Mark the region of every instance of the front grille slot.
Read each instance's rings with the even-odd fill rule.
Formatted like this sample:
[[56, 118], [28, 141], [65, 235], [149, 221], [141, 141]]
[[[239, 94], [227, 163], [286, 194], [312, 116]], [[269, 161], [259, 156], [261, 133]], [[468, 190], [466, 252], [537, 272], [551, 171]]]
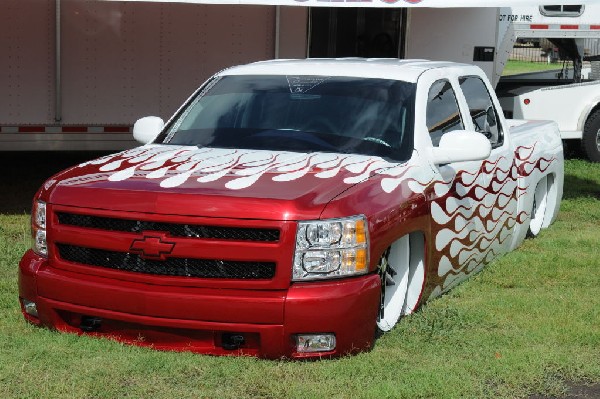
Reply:
[[246, 228], [188, 224], [182, 224], [135, 220], [105, 217], [58, 212], [57, 216], [60, 224], [86, 228], [94, 228], [104, 230], [136, 233], [140, 233], [144, 231], [156, 231], [167, 232], [170, 236], [177, 237], [244, 241], [275, 242], [279, 241], [280, 233], [279, 229], [263, 228]]
[[203, 278], [240, 279], [270, 279], [274, 277], [276, 264], [272, 262], [259, 262], [237, 261], [184, 258], [169, 258], [163, 261], [145, 259], [135, 254], [124, 252], [109, 251], [84, 247], [62, 244], [57, 244], [60, 258], [70, 262], [131, 272], [158, 275]]

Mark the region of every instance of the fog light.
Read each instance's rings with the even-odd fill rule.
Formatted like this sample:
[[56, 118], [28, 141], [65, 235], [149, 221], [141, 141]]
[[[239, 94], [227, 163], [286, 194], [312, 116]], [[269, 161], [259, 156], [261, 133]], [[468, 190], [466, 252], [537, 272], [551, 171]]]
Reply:
[[22, 299], [22, 303], [25, 313], [37, 318], [38, 316], [38, 312], [36, 303], [32, 301], [30, 301], [26, 299]]
[[324, 352], [333, 351], [336, 346], [336, 338], [334, 334], [302, 334], [296, 336], [296, 342], [297, 346], [296, 351], [299, 353], [305, 353]]

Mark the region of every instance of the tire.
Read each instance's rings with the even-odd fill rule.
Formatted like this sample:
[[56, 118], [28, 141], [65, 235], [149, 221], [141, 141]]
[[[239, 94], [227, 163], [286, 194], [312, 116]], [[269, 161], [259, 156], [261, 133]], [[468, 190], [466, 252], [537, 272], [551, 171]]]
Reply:
[[538, 183], [535, 190], [533, 203], [530, 221], [527, 234], [527, 237], [534, 238], [538, 236], [543, 226], [545, 217], [548, 200], [548, 177], [544, 176]]
[[585, 124], [581, 145], [583, 151], [589, 160], [593, 162], [600, 162], [600, 109], [596, 109], [589, 117]]

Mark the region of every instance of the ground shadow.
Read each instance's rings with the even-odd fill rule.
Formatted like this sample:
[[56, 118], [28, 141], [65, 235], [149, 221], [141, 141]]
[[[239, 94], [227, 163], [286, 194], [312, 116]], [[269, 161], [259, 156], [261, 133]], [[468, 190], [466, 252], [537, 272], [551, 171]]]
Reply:
[[0, 180], [0, 213], [7, 214], [22, 214], [30, 212], [32, 198], [45, 180], [56, 173], [71, 166], [110, 153], [106, 152], [72, 151], [68, 152], [58, 151], [43, 151], [38, 152], [0, 152], [0, 167], [2, 172]]
[[[54, 174], [66, 168], [110, 153], [97, 151], [39, 151], [37, 152], [0, 152], [0, 167], [2, 172], [0, 180], [0, 213], [7, 214], [22, 214], [30, 212], [32, 198], [43, 182]], [[600, 199], [600, 185], [593, 180], [583, 179], [573, 175], [565, 174], [565, 182], [564, 199], [572, 199], [584, 197], [591, 197]], [[568, 159], [578, 159], [581, 155], [577, 152], [567, 152]]]
[[563, 199], [592, 198], [600, 199], [600, 184], [593, 180], [585, 179], [566, 173], [564, 183]]

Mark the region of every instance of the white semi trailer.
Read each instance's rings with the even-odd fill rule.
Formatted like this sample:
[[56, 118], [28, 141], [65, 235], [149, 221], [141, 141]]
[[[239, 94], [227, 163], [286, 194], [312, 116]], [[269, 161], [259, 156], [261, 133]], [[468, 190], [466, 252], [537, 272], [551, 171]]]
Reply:
[[[588, 159], [595, 162], [600, 162], [600, 57], [600, 4], [580, 5], [561, 5], [502, 8], [499, 15], [499, 29], [495, 77], [496, 89], [504, 110], [510, 117], [533, 119], [552, 119], [558, 123], [563, 139], [571, 141], [577, 140]], [[548, 42], [552, 48], [556, 48], [563, 58], [571, 60], [570, 67], [543, 73], [530, 73], [517, 76], [500, 76], [511, 49], [517, 40], [527, 41]], [[590, 66], [584, 68], [581, 61], [590, 60]]]
[[[384, 2], [335, 2], [340, 8], [320, 7], [325, 3], [315, 0], [279, 2], [302, 7], [274, 6], [275, 2], [253, 0], [263, 5], [189, 4], [166, 2], [136, 2], [63, 0], [46, 1], [26, 0], [4, 0], [3, 5], [4, 22], [0, 26], [0, 46], [6, 62], [0, 62], [0, 150], [64, 150], [95, 149], [118, 150], [136, 145], [131, 136], [131, 127], [139, 116], [152, 114], [166, 118], [189, 93], [190, 88], [198, 85], [213, 73], [229, 65], [273, 58], [344, 57], [348, 56], [418, 58], [472, 63], [482, 68], [494, 83], [498, 83], [514, 42], [520, 37], [599, 38], [600, 7], [583, 0], [581, 15], [541, 15], [539, 6], [506, 8], [484, 7], [447, 8], [450, 4], [436, 0]], [[562, 106], [564, 96], [558, 101], [544, 91], [539, 101], [528, 82], [521, 80], [523, 91], [531, 94], [530, 104], [539, 105], [540, 113], [528, 114], [534, 107], [520, 110], [514, 85], [499, 93], [504, 96], [503, 103], [515, 117], [534, 119], [565, 119], [577, 114], [577, 124], [572, 126], [560, 122], [563, 138], [580, 139], [585, 135], [587, 120], [595, 114], [599, 100], [585, 97], [584, 111]], [[580, 90], [598, 93], [598, 87], [586, 81]], [[475, 1], [457, 0], [452, 5], [474, 5]], [[519, 4], [523, 2], [505, 0], [492, 3]], [[588, 157], [595, 160], [592, 147]], [[443, 8], [420, 7], [429, 4]], [[375, 5], [379, 7], [360, 7], [356, 5]], [[553, 107], [562, 107], [559, 115]]]
[[[138, 117], [151, 114], [167, 117], [190, 94], [191, 90], [217, 71], [231, 65], [278, 57], [296, 58], [306, 56], [305, 22], [307, 9], [287, 7], [279, 16], [279, 42], [275, 43], [276, 15], [274, 6], [252, 6], [140, 3], [69, 0], [2, 0], [0, 31], [0, 150], [118, 150], [135, 146], [130, 128]], [[274, 51], [277, 43], [281, 50]]]

